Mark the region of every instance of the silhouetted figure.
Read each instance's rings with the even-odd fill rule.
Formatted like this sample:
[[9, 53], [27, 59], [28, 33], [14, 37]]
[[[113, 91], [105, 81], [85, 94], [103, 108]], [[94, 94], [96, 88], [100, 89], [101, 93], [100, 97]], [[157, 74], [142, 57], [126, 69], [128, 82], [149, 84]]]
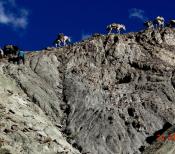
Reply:
[[167, 26], [171, 28], [175, 27], [175, 20], [170, 20]]
[[121, 24], [113, 23], [109, 25], [108, 25], [106, 29], [107, 29], [109, 35], [110, 33], [111, 35], [112, 30], [116, 30], [120, 35], [121, 30], [126, 30], [126, 29], [125, 25]]
[[156, 19], [154, 21], [155, 27], [158, 28], [164, 28], [165, 21], [163, 17], [161, 16], [160, 16], [156, 17]]
[[144, 26], [148, 29], [153, 29], [154, 27], [153, 22], [151, 21], [146, 21], [145, 23], [144, 21]]
[[54, 42], [55, 47], [60, 47], [61, 45], [62, 42], [65, 47], [68, 43], [71, 43], [71, 38], [67, 36], [66, 36], [62, 33], [60, 34], [59, 34], [57, 38]]
[[20, 50], [19, 50], [17, 54], [17, 63], [18, 65], [21, 64], [21, 60], [24, 65], [25, 63], [25, 52]]

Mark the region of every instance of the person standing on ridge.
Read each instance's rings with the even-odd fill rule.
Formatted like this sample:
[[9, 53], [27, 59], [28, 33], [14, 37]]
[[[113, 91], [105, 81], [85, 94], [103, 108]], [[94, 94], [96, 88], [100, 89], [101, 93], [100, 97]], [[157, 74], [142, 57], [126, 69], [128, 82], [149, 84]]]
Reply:
[[55, 47], [58, 48], [56, 47], [61, 47], [61, 45], [62, 43], [64, 47], [65, 46], [69, 43], [71, 43], [71, 38], [67, 36], [62, 33], [61, 33], [59, 34], [58, 34], [57, 38], [54, 42]]
[[18, 50], [17, 55], [17, 63], [18, 65], [21, 64], [21, 60], [22, 61], [24, 65], [25, 63], [25, 52], [21, 50]]

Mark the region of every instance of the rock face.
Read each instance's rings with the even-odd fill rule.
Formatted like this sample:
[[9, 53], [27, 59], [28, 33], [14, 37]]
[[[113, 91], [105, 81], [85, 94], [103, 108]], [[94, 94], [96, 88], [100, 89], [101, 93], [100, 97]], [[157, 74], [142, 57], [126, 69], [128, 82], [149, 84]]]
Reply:
[[144, 154], [174, 154], [175, 152], [175, 127], [173, 124], [173, 126], [168, 129], [168, 130], [164, 132], [160, 135], [160, 134], [159, 132], [159, 137], [157, 138], [157, 142], [156, 142], [147, 148], [143, 153]]
[[[85, 154], [137, 154], [145, 152], [149, 153], [174, 153], [174, 149], [175, 142], [166, 141], [157, 146], [157, 135], [159, 135], [171, 127], [175, 122], [175, 68], [175, 30], [167, 28], [162, 30], [150, 30], [122, 35], [95, 36], [82, 42], [69, 46], [57, 49], [51, 48], [38, 52], [29, 53], [27, 57], [27, 64], [19, 66], [13, 64], [1, 63], [0, 80], [0, 92], [1, 96], [0, 101], [0, 136], [1, 150], [8, 150], [12, 153], [25, 154], [25, 153], [34, 154], [45, 153], [49, 154], [64, 153], [76, 154], [80, 153]], [[158, 148], [164, 148], [164, 152], [160, 152]], [[172, 148], [166, 148], [171, 145]]]

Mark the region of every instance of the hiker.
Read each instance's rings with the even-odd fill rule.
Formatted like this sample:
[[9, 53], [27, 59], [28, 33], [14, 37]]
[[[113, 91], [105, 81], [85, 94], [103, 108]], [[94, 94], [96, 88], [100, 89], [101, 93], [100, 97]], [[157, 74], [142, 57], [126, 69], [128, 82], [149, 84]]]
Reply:
[[4, 52], [0, 47], [0, 58], [1, 60], [4, 56]]
[[167, 26], [171, 28], [175, 27], [175, 20], [170, 20]]
[[11, 57], [16, 56], [17, 52], [19, 48], [17, 46], [13, 45], [5, 45], [3, 49], [4, 53], [4, 56]]
[[164, 28], [164, 23], [165, 21], [163, 17], [161, 16], [160, 16], [156, 17], [156, 19], [154, 21], [155, 27], [158, 28]]
[[117, 30], [117, 31], [120, 35], [121, 30], [126, 30], [125, 25], [121, 24], [113, 23], [109, 25], [108, 25], [106, 29], [108, 30], [108, 34], [111, 34], [112, 30]]
[[57, 38], [54, 42], [54, 43], [56, 47], [60, 47], [61, 45], [62, 42], [64, 46], [66, 46], [68, 42], [69, 44], [71, 42], [71, 38], [67, 36], [66, 36], [62, 33], [60, 34], [59, 34]]
[[21, 60], [22, 61], [24, 65], [25, 63], [25, 52], [21, 50], [18, 50], [17, 55], [17, 63], [18, 65], [21, 64]]
[[4, 57], [7, 58], [8, 58], [8, 62], [13, 62], [15, 64], [17, 60], [16, 56], [19, 48], [17, 46], [13, 45], [6, 45], [3, 47]]
[[148, 29], [153, 29], [154, 27], [153, 22], [151, 21], [146, 21], [145, 23], [144, 21], [144, 26]]

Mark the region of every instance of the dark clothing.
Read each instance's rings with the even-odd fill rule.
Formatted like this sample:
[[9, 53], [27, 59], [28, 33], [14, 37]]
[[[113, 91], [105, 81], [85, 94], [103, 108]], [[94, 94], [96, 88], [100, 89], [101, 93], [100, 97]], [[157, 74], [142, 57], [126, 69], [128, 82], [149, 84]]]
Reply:
[[17, 61], [18, 65], [21, 64], [21, 60], [24, 65], [25, 63], [25, 58], [20, 56], [20, 57], [17, 58]]
[[13, 54], [11, 55], [16, 55], [18, 50], [20, 49], [16, 46], [12, 45], [5, 45], [3, 49], [5, 57], [6, 56], [10, 55]]

